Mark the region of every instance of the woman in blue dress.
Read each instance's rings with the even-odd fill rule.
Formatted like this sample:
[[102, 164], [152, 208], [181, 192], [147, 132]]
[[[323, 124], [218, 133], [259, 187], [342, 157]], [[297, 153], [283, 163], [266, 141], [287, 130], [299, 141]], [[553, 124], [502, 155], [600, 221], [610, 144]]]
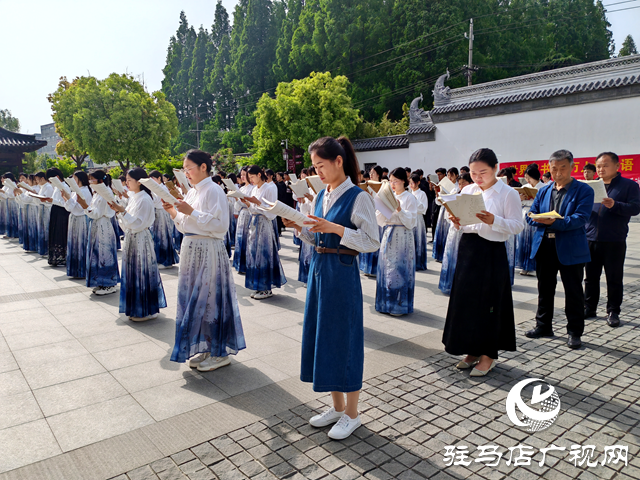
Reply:
[[376, 212], [378, 224], [385, 227], [381, 242], [378, 265], [375, 306], [376, 311], [396, 316], [413, 313], [415, 282], [415, 244], [413, 230], [416, 224], [418, 203], [413, 194], [407, 190], [408, 184], [408, 176], [406, 170], [402, 168], [396, 168], [390, 173], [389, 182], [398, 202], [398, 209], [388, 218], [379, 211]]
[[74, 278], [86, 278], [86, 263], [87, 245], [89, 234], [89, 219], [86, 214], [86, 210], [91, 203], [92, 199], [92, 195], [89, 186], [89, 182], [88, 175], [82, 171], [78, 171], [74, 173], [73, 177], [80, 188], [82, 194], [80, 197], [76, 192], [69, 195], [64, 191], [62, 194], [66, 201], [65, 208], [69, 213], [69, 217], [66, 260], [67, 276]]
[[[22, 243], [23, 249], [28, 252], [33, 252], [37, 251], [38, 238], [37, 235], [37, 211], [40, 201], [30, 196], [20, 187], [20, 194], [16, 196], [16, 200], [19, 204], [21, 213]], [[30, 175], [26, 180], [22, 180], [30, 186], [33, 191], [38, 192], [37, 186], [34, 186], [34, 176]]]
[[[434, 243], [433, 244], [432, 256], [438, 263], [442, 263], [443, 260], [450, 223], [447, 217], [445, 208], [440, 208], [436, 227]], [[459, 172], [456, 167], [452, 167], [447, 172], [447, 177], [455, 186], [449, 194], [454, 194], [459, 192], [458, 183]], [[436, 197], [436, 202], [441, 205], [440, 201]]]
[[[450, 224], [447, 237], [438, 288], [446, 295], [450, 295], [453, 282], [458, 254], [458, 247], [463, 232], [452, 224]], [[473, 183], [470, 173], [465, 173], [460, 175], [458, 183], [460, 191], [465, 187]]]
[[36, 175], [36, 180], [39, 186], [39, 195], [46, 197], [45, 199], [40, 199], [40, 204], [37, 209], [38, 213], [37, 219], [38, 233], [38, 254], [42, 256], [48, 256], [49, 248], [49, 231], [52, 202], [52, 198], [54, 194], [54, 188], [48, 180], [44, 172], [38, 172]]
[[252, 216], [249, 226], [247, 239], [246, 254], [247, 269], [245, 279], [245, 287], [255, 292], [250, 296], [257, 300], [269, 298], [273, 295], [272, 287], [279, 288], [287, 282], [279, 257], [276, 231], [273, 227], [276, 216], [257, 207], [263, 204], [263, 200], [273, 203], [277, 202], [277, 188], [266, 182], [267, 177], [259, 166], [253, 165], [247, 171], [248, 178], [254, 187], [249, 197], [245, 197], [242, 201], [249, 207]]
[[[120, 279], [117, 254], [116, 235], [112, 221], [115, 213], [104, 198], [95, 193], [87, 210], [87, 215], [90, 219], [89, 236], [87, 245], [86, 274], [86, 286], [93, 289], [93, 293], [97, 295], [105, 295], [117, 292], [116, 287]], [[90, 185], [101, 183], [109, 188], [111, 184], [111, 177], [102, 170], [96, 170], [89, 175]]]
[[428, 206], [428, 200], [425, 192], [420, 189], [420, 174], [412, 174], [409, 180], [409, 187], [411, 192], [417, 200], [418, 206], [416, 226], [414, 228], [414, 238], [416, 254], [416, 271], [422, 271], [427, 270], [427, 245], [426, 226], [424, 220], [424, 215], [426, 214]]
[[124, 247], [122, 254], [122, 269], [119, 305], [119, 312], [127, 315], [131, 321], [144, 321], [156, 318], [160, 308], [166, 308], [167, 304], [155, 254], [155, 247], [150, 228], [156, 219], [155, 204], [154, 198], [150, 190], [140, 183], [141, 179], [149, 177], [143, 168], [135, 168], [128, 171], [126, 178], [129, 199], [126, 209], [114, 202], [109, 205], [115, 212], [121, 227], [125, 233]]
[[[246, 245], [249, 226], [251, 219], [251, 213], [245, 202], [237, 201], [234, 206], [234, 216], [237, 216], [236, 223], [236, 233], [233, 258], [233, 266], [240, 275], [246, 274]], [[246, 196], [251, 196], [253, 187], [248, 180], [247, 173], [248, 167], [243, 167], [241, 171], [241, 180], [243, 184], [239, 191]]]
[[[534, 232], [535, 228], [526, 222], [526, 218], [533, 203], [533, 199], [522, 193], [520, 194], [523, 219], [525, 219], [524, 230], [518, 235], [516, 243], [516, 267], [521, 269], [520, 275], [535, 276], [536, 268], [536, 260], [530, 258]], [[544, 185], [540, 178], [540, 172], [536, 164], [530, 164], [527, 169], [524, 177], [527, 182], [524, 186], [539, 189]]]
[[[152, 195], [155, 210], [154, 221], [151, 227], [152, 236], [154, 241], [155, 255], [159, 269], [168, 269], [179, 263], [179, 257], [175, 249], [173, 241], [173, 236], [174, 224], [169, 215], [164, 209], [161, 199], [156, 194]], [[149, 172], [149, 177], [159, 184], [168, 193], [169, 191], [164, 182], [162, 174], [156, 170]], [[127, 185], [130, 183], [127, 177]]]
[[[367, 277], [375, 277], [377, 274], [379, 250], [373, 251], [374, 252], [361, 253], [358, 258], [360, 271]], [[380, 182], [383, 174], [382, 167], [378, 165], [372, 167], [369, 173], [370, 180], [377, 182]], [[382, 236], [384, 231], [383, 227], [379, 227], [378, 241]]]
[[229, 354], [235, 354], [246, 347], [238, 305], [235, 286], [224, 242], [229, 226], [227, 198], [222, 188], [214, 183], [210, 176], [212, 164], [211, 154], [198, 150], [191, 150], [186, 153], [183, 163], [183, 171], [193, 187], [186, 193], [184, 201], [178, 200], [176, 206], [163, 204], [177, 227], [184, 235], [178, 279], [178, 288], [175, 342], [170, 361], [183, 362], [189, 360], [189, 366], [200, 371], [211, 371], [230, 364]]
[[295, 228], [299, 237], [315, 248], [310, 267], [302, 336], [301, 381], [312, 383], [315, 392], [331, 392], [333, 406], [324, 412], [311, 418], [309, 423], [316, 428], [335, 424], [328, 433], [329, 437], [337, 440], [346, 438], [362, 424], [358, 412], [358, 402], [362, 383], [364, 359], [363, 298], [357, 259], [358, 254], [377, 250], [379, 246], [374, 204], [371, 197], [357, 186], [359, 169], [354, 150], [348, 139], [324, 137], [310, 145], [309, 152], [318, 175], [327, 187], [319, 192], [311, 207], [313, 213], [305, 229], [285, 220], [285, 226]]

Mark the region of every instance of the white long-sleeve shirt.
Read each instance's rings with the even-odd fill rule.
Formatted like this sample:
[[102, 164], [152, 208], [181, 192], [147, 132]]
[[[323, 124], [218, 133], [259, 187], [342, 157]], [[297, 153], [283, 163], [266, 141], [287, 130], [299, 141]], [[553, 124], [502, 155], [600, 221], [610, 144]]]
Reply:
[[428, 208], [428, 200], [425, 192], [420, 189], [415, 190], [411, 192], [418, 201], [417, 212], [420, 215], [424, 215]]
[[[274, 203], [277, 201], [277, 188], [274, 184], [270, 184], [265, 182], [261, 187], [254, 186], [251, 195], [261, 202], [264, 200]], [[265, 216], [268, 220], [272, 220], [276, 218], [276, 215], [264, 211], [258, 208], [258, 205], [252, 204], [251, 203], [250, 210], [252, 214], [261, 214]]]
[[110, 207], [105, 199], [98, 194], [94, 194], [88, 207], [86, 213], [88, 217], [95, 220], [104, 217], [111, 219], [115, 214], [114, 210]]
[[[53, 198], [55, 188], [48, 182], [43, 185], [40, 186], [40, 188], [39, 195], [44, 196], [48, 198]], [[48, 208], [51, 208], [53, 204], [50, 202], [39, 202], [43, 205]]]
[[417, 220], [418, 202], [415, 196], [406, 189], [402, 194], [398, 195], [396, 193], [396, 199], [399, 201], [401, 210], [400, 212], [394, 212], [391, 218], [387, 219], [383, 214], [376, 210], [376, 214], [378, 225], [382, 226], [389, 225], [402, 225], [408, 229], [412, 229], [415, 227]]
[[[73, 193], [69, 199], [65, 204], [65, 209], [75, 216], [81, 216], [86, 214], [86, 213], [82, 206], [78, 203], [77, 198], [77, 193]], [[82, 193], [82, 197], [88, 207], [91, 203], [92, 197], [89, 187], [83, 186], [80, 189]]]
[[461, 227], [462, 231], [466, 233], [476, 233], [487, 240], [491, 241], [502, 242], [507, 241], [510, 235], [516, 235], [524, 229], [519, 193], [499, 179], [492, 187], [486, 190], [482, 190], [477, 184], [472, 184], [465, 187], [461, 193], [466, 194], [474, 194], [478, 192], [482, 192], [486, 210], [494, 215], [494, 223], [490, 225], [484, 223], [480, 223]]
[[140, 192], [134, 194], [129, 192], [130, 199], [124, 213], [119, 213], [117, 217], [123, 230], [128, 233], [138, 233], [148, 228], [153, 224], [155, 217], [154, 199], [146, 192], [141, 190]]
[[[239, 189], [241, 193], [242, 193], [246, 196], [252, 196], [253, 185], [247, 183]], [[248, 207], [241, 201], [237, 201], [234, 205], [234, 215], [239, 215], [239, 214], [243, 209], [247, 209]]]
[[179, 211], [174, 219], [177, 229], [184, 234], [192, 234], [212, 237], [218, 239], [224, 239], [226, 233], [229, 227], [229, 211], [227, 199], [225, 194], [221, 187], [214, 183], [210, 177], [207, 177], [191, 188], [183, 200], [195, 209], [189, 216]]
[[[375, 207], [371, 196], [363, 192], [356, 197], [351, 213], [350, 220], [352, 224], [356, 226], [356, 229], [345, 228], [340, 244], [350, 249], [363, 253], [373, 252], [380, 248], [379, 231], [376, 220]], [[330, 192], [325, 189], [322, 207], [323, 217], [326, 217], [327, 213], [330, 209], [344, 193], [354, 186], [350, 178], [348, 177], [343, 183]], [[303, 241], [308, 244], [315, 245], [315, 236], [305, 226], [297, 236]], [[311, 202], [310, 209], [310, 213], [315, 212], [317, 197]]]
[[54, 191], [52, 197], [52, 204], [57, 206], [64, 207], [66, 202], [62, 195], [60, 191], [57, 187], [54, 187]]

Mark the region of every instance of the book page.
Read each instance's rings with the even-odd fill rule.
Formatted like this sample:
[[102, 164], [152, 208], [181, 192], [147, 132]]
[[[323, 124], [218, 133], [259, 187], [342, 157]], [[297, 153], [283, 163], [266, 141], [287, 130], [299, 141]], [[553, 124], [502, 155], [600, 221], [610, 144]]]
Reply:
[[153, 193], [155, 194], [165, 202], [173, 205], [177, 201], [175, 197], [152, 179], [150, 178], [143, 178], [138, 181], [146, 187]]
[[565, 218], [560, 215], [554, 210], [553, 211], [544, 213], [534, 214], [530, 212], [529, 212], [528, 216], [533, 219], [561, 219]]
[[455, 184], [452, 182], [445, 176], [438, 184], [438, 185], [442, 191], [446, 194], [452, 193], [455, 188]]
[[173, 171], [176, 178], [182, 187], [184, 189], [188, 191], [191, 187], [191, 186], [186, 176], [183, 171], [176, 169], [173, 170]]
[[309, 186], [313, 190], [316, 195], [322, 190], [325, 188], [325, 184], [322, 181], [319, 176], [315, 175], [317, 176], [309, 176], [305, 178], [306, 181]]
[[296, 174], [292, 173], [288, 174], [290, 179], [292, 183], [294, 183], [298, 181]]
[[178, 199], [183, 199], [182, 195], [178, 190], [174, 182], [170, 181], [165, 181], [165, 185], [173, 196]]
[[244, 194], [239, 190], [232, 190], [234, 191], [230, 191], [227, 193], [227, 197], [232, 198], [241, 199], [246, 198], [246, 195]]
[[374, 204], [377, 211], [378, 211], [388, 220], [391, 218], [394, 212], [381, 198], [379, 194], [374, 197]]
[[439, 178], [437, 174], [431, 174], [429, 175], [428, 176], [428, 181], [436, 185], [439, 183]]
[[235, 185], [232, 180], [228, 179], [224, 178], [226, 179], [222, 179], [222, 181], [225, 185], [229, 191], [235, 191], [237, 190]]
[[448, 209], [454, 216], [460, 219], [460, 226], [472, 225], [482, 223], [480, 219], [475, 215], [485, 210], [486, 210], [482, 194], [460, 194], [456, 195], [456, 199], [445, 203]]
[[371, 180], [366, 182], [368, 187], [372, 189], [375, 193], [379, 192], [380, 188], [381, 188], [383, 183], [381, 182], [371, 181]]
[[309, 190], [307, 182], [305, 180], [301, 180], [296, 182], [292, 182], [290, 185], [291, 190], [292, 190], [297, 198], [303, 198], [305, 195], [309, 193]]
[[522, 193], [526, 195], [529, 199], [534, 199], [538, 193], [538, 189], [531, 187], [515, 187], [514, 189], [520, 193]]
[[29, 185], [22, 181], [18, 183], [18, 185], [19, 187], [28, 192], [36, 193], [34, 189], [33, 191], [33, 187], [29, 186]]
[[594, 190], [594, 204], [602, 203], [602, 199], [603, 200], [608, 197], [604, 183], [602, 179], [595, 180], [579, 180], [579, 181], [588, 185]]
[[58, 177], [53, 177], [49, 178], [49, 180], [52, 185], [57, 188], [61, 191], [64, 191], [70, 195], [71, 191], [67, 184], [60, 181]]
[[112, 185], [116, 192], [123, 194], [125, 193], [125, 190], [122, 181], [119, 179], [112, 179]]
[[8, 187], [12, 190], [14, 190], [18, 188], [16, 184], [11, 179], [7, 178], [3, 180], [3, 184]]
[[385, 203], [388, 208], [393, 211], [397, 210], [399, 203], [390, 185], [389, 181], [384, 180], [381, 187], [378, 192], [378, 197], [380, 197], [381, 201]]
[[111, 203], [115, 203], [115, 197], [112, 191], [107, 186], [102, 183], [92, 184], [91, 183], [90, 187], [94, 192], [104, 198], [107, 202]]
[[[51, 197], [48, 197], [30, 192], [26, 192], [26, 196], [27, 195], [34, 198], [41, 199], [47, 199]], [[6, 196], [5, 197], [6, 199]]]
[[268, 209], [262, 206], [256, 207], [262, 210], [289, 220], [294, 222], [301, 227], [307, 227], [310, 225], [305, 225], [304, 222], [316, 222], [298, 211], [290, 207], [279, 201], [272, 203], [263, 199], [263, 203], [267, 205]]
[[82, 198], [84, 200], [81, 190], [75, 179], [72, 177], [68, 178], [66, 178], [65, 181], [70, 187], [72, 191], [78, 195], [78, 198]]

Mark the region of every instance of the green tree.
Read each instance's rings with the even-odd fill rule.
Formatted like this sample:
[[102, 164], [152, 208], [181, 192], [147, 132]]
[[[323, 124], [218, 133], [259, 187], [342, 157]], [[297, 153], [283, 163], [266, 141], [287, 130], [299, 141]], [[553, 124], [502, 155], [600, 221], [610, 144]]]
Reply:
[[77, 169], [75, 161], [69, 158], [64, 157], [62, 158], [54, 157], [52, 158], [50, 157], [46, 159], [46, 168], [56, 168], [60, 169], [63, 174], [64, 178], [71, 176]]
[[638, 51], [633, 38], [631, 35], [627, 35], [623, 43], [618, 55], [619, 57], [638, 54]]
[[293, 36], [298, 26], [301, 13], [304, 7], [304, 0], [289, 0], [287, 4], [286, 15], [283, 20], [276, 47], [276, 56], [273, 68], [274, 78], [278, 81], [287, 81], [294, 77], [294, 69], [290, 66], [290, 62], [289, 58], [291, 53]]
[[22, 171], [28, 174], [33, 174], [46, 169], [47, 167], [47, 160], [51, 158], [48, 154], [43, 154], [33, 151], [35, 152], [29, 152], [24, 155]]
[[183, 155], [174, 155], [164, 154], [155, 160], [145, 164], [144, 167], [148, 172], [155, 170], [167, 175], [173, 176], [173, 169], [181, 169], [183, 164]]
[[76, 168], [80, 169], [88, 156], [88, 152], [78, 149], [76, 146], [70, 139], [66, 138], [62, 138], [62, 140], [57, 143], [56, 148], [56, 153], [61, 156], [71, 158], [76, 164]]
[[[345, 76], [332, 77], [330, 73], [312, 73], [309, 77], [287, 83], [279, 83], [274, 99], [264, 94], [258, 103], [256, 114], [256, 127], [254, 131], [255, 145], [255, 158], [257, 162], [275, 169], [282, 169], [284, 165], [280, 144], [283, 139], [288, 139], [290, 146], [295, 146], [306, 150], [309, 144], [323, 136], [352, 136], [361, 120], [348, 95], [349, 81]], [[305, 154], [307, 165], [311, 159]]]
[[20, 123], [18, 119], [12, 116], [10, 110], [6, 109], [0, 111], [0, 127], [10, 131], [18, 133], [20, 130]]

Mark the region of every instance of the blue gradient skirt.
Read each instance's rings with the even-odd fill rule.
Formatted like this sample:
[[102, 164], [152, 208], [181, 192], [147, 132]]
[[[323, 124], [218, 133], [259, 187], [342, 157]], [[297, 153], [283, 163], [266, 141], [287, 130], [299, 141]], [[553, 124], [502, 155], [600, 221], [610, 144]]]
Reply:
[[442, 262], [444, 255], [444, 249], [445, 249], [449, 226], [449, 222], [446, 218], [446, 209], [441, 206], [436, 227], [435, 236], [433, 246], [432, 256], [437, 262]]
[[306, 243], [298, 239], [302, 243], [300, 247], [299, 254], [299, 258], [298, 281], [304, 283], [308, 283], [308, 279], [310, 264], [314, 251], [314, 246]]
[[426, 228], [423, 215], [419, 214], [417, 216], [417, 223], [413, 230], [416, 255], [416, 271], [422, 271], [427, 270], [427, 260], [428, 256], [427, 249], [427, 243]]
[[[358, 259], [359, 267], [360, 271], [367, 275], [377, 276], [379, 250], [373, 251], [375, 252], [361, 253], [358, 255]], [[383, 236], [384, 228], [379, 226], [379, 240]]]
[[459, 242], [462, 236], [462, 231], [457, 229], [452, 225], [450, 225], [446, 242], [438, 288], [446, 295], [450, 295], [457, 262]]
[[179, 263], [179, 258], [174, 247], [173, 236], [174, 223], [166, 210], [162, 209], [155, 209], [155, 219], [153, 224], [150, 228], [154, 242], [155, 256], [157, 260], [157, 264], [169, 267], [175, 264]]
[[119, 312], [131, 317], [142, 318], [159, 313], [159, 308], [166, 308], [167, 304], [155, 254], [155, 245], [150, 231], [146, 229], [137, 233], [127, 233], [123, 247], [122, 260], [122, 273], [119, 306]]
[[378, 263], [375, 307], [377, 312], [395, 314], [408, 314], [413, 312], [415, 281], [415, 245], [412, 231], [402, 226], [393, 225], [386, 227], [382, 238]]
[[278, 252], [281, 248], [278, 229], [277, 217], [272, 220], [273, 224], [274, 231], [275, 235], [275, 239]]
[[123, 232], [115, 215], [110, 220], [112, 224], [114, 231], [116, 239], [116, 246], [117, 250], [121, 250], [121, 241], [120, 237], [124, 235], [124, 232]]
[[24, 205], [23, 236], [23, 248], [25, 251], [34, 252], [38, 250], [38, 220], [37, 205], [29, 204]]
[[247, 208], [243, 208], [240, 212], [236, 224], [236, 233], [233, 260], [233, 267], [240, 273], [246, 273], [246, 246], [249, 226], [251, 219], [251, 214]]
[[246, 347], [233, 277], [223, 241], [211, 238], [186, 236], [183, 242], [178, 280], [178, 288], [175, 343], [171, 357], [171, 361], [182, 362], [197, 354], [208, 352], [213, 356], [221, 357], [236, 353]]
[[246, 253], [247, 267], [245, 281], [245, 287], [251, 290], [260, 291], [268, 291], [274, 287], [279, 288], [287, 282], [279, 257], [276, 241], [277, 236], [273, 228], [273, 222], [269, 220], [263, 215], [252, 215], [248, 230]]
[[183, 238], [183, 234], [176, 228], [174, 223], [173, 230], [173, 244], [176, 252], [179, 254], [181, 250], [181, 245]]
[[14, 198], [8, 198], [5, 219], [6, 217], [6, 235], [11, 238], [19, 238], [20, 234], [20, 217], [19, 206]]
[[90, 222], [88, 217], [85, 215], [78, 216], [71, 214], [68, 221], [67, 244], [66, 264], [67, 270], [67, 276], [74, 278], [86, 278], [86, 256]]
[[8, 201], [9, 200], [0, 198], [0, 235], [6, 235], [7, 211], [8, 206]]
[[111, 220], [106, 217], [101, 217], [90, 222], [86, 264], [86, 287], [109, 287], [116, 286], [120, 279], [117, 253], [115, 232]]
[[536, 259], [530, 259], [533, 240], [535, 231], [534, 227], [528, 224], [525, 217], [526, 217], [531, 207], [527, 206], [523, 208], [524, 229], [518, 236], [516, 242], [516, 259], [515, 264], [517, 268], [521, 268], [523, 271], [534, 272], [536, 271]]
[[26, 204], [21, 204], [16, 201], [18, 209], [18, 240], [20, 245], [23, 245], [25, 233], [26, 223]]
[[42, 204], [37, 206], [38, 210], [38, 254], [43, 255], [48, 255], [49, 245], [48, 247], [49, 237], [49, 228], [50, 224], [51, 208]]
[[229, 232], [230, 246], [234, 248], [236, 236], [236, 219], [234, 215], [234, 204], [229, 201]]

